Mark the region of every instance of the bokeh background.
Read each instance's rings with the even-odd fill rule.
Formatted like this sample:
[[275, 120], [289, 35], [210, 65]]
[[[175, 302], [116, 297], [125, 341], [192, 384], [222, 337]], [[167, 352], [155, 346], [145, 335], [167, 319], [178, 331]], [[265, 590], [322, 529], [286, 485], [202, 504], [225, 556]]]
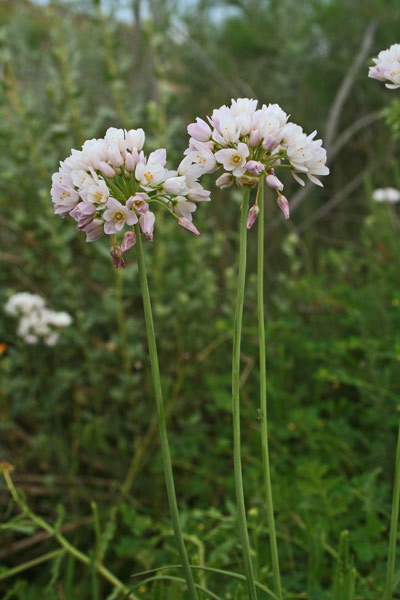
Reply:
[[[358, 571], [357, 599], [375, 600], [383, 594], [396, 434], [400, 408], [400, 250], [398, 205], [372, 202], [374, 188], [400, 186], [398, 140], [400, 105], [396, 93], [366, 76], [371, 57], [398, 40], [400, 16], [397, 0], [212, 0], [55, 1], [1, 0], [0, 5], [0, 262], [0, 455], [15, 467], [14, 480], [35, 512], [59, 527], [75, 545], [90, 554], [95, 544], [92, 503], [97, 503], [108, 567], [127, 583], [132, 573], [179, 562], [172, 535], [165, 492], [135, 255], [131, 250], [125, 272], [113, 270], [106, 238], [88, 245], [70, 221], [53, 215], [50, 195], [51, 175], [63, 158], [89, 138], [103, 136], [108, 126], [146, 129], [148, 150], [167, 146], [171, 168], [178, 163], [187, 143], [186, 124], [236, 97], [255, 97], [262, 103], [276, 102], [309, 132], [317, 129], [327, 149], [331, 175], [324, 179], [324, 189], [308, 185], [303, 192], [289, 175], [284, 182], [293, 217], [285, 224], [272, 193], [266, 199], [266, 299], [270, 437], [273, 485], [284, 586], [290, 598], [333, 599], [340, 533], [349, 529], [351, 558]], [[234, 188], [220, 192], [209, 175], [204, 185], [212, 190], [212, 203], [201, 205], [195, 217], [202, 236], [195, 238], [158, 213], [154, 242], [146, 247], [176, 481], [191, 561], [242, 572], [234, 498], [230, 401], [231, 340], [240, 195]], [[258, 400], [255, 226], [249, 235], [249, 257], [242, 360], [243, 461], [251, 541], [257, 551], [256, 578], [268, 586], [272, 582], [262, 485]], [[2, 599], [105, 600], [113, 590], [105, 581], [91, 581], [88, 570], [66, 555], [1, 581]], [[54, 348], [26, 345], [16, 334], [16, 323], [2, 308], [10, 295], [21, 290], [41, 294], [52, 309], [70, 312], [74, 320]], [[0, 490], [0, 565], [6, 570], [57, 548], [57, 543], [28, 524], [9, 522], [17, 512], [2, 482]], [[245, 591], [234, 581], [204, 572], [197, 577], [223, 598], [247, 598]], [[165, 598], [184, 598], [180, 585], [172, 584], [164, 589]], [[139, 589], [144, 598], [153, 598], [150, 585]]]

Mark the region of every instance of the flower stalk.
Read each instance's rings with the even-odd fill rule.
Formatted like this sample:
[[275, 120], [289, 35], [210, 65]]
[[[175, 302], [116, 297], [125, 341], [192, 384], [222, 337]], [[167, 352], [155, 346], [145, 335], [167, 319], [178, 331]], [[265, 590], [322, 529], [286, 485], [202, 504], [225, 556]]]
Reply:
[[265, 488], [266, 500], [267, 519], [270, 541], [271, 558], [272, 562], [274, 583], [274, 590], [277, 596], [281, 599], [282, 595], [278, 554], [274, 514], [271, 480], [269, 459], [268, 436], [267, 403], [266, 368], [265, 319], [264, 321], [264, 191], [263, 178], [260, 178], [258, 204], [259, 208], [258, 231], [258, 250], [257, 283], [258, 327], [259, 351], [260, 389], [261, 444], [262, 449], [264, 484]]
[[395, 568], [397, 534], [399, 513], [400, 489], [400, 421], [399, 424], [399, 428], [395, 463], [394, 486], [391, 517], [390, 536], [386, 583], [385, 596], [385, 600], [392, 600], [393, 594], [393, 587]]
[[165, 413], [159, 366], [149, 288], [147, 278], [143, 248], [139, 225], [136, 223], [135, 227], [137, 238], [137, 259], [140, 283], [142, 294], [146, 328], [149, 349], [150, 361], [155, 394], [163, 462], [166, 484], [168, 500], [175, 537], [189, 594], [190, 600], [197, 600], [197, 593], [183, 537], [174, 484], [172, 466], [167, 434]]
[[241, 208], [239, 251], [239, 262], [236, 307], [235, 311], [232, 365], [232, 401], [233, 435], [234, 474], [240, 536], [244, 566], [248, 587], [250, 600], [256, 600], [257, 598], [246, 517], [246, 512], [244, 496], [241, 460], [240, 402], [240, 355], [243, 309], [245, 285], [246, 265], [247, 220], [250, 191], [250, 187], [244, 187], [243, 200]]

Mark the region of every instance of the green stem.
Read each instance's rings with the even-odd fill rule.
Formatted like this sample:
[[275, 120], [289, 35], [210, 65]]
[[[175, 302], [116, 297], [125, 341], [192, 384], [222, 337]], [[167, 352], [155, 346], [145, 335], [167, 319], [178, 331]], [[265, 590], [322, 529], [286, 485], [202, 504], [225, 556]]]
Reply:
[[392, 508], [390, 532], [389, 550], [387, 572], [385, 600], [392, 600], [394, 573], [395, 568], [396, 546], [399, 511], [400, 489], [400, 421], [399, 424], [399, 428], [397, 445], [395, 466], [394, 485]]
[[159, 430], [161, 445], [168, 500], [175, 537], [178, 548], [189, 593], [191, 600], [197, 600], [197, 594], [183, 537], [180, 520], [176, 497], [173, 476], [171, 459], [167, 434], [165, 414], [155, 335], [150, 296], [146, 272], [145, 262], [140, 229], [138, 223], [135, 227], [137, 238], [137, 258], [142, 295], [152, 374], [157, 408]]
[[[202, 566], [196, 565], [191, 565], [191, 569], [197, 570], [204, 571], [228, 577], [238, 580], [243, 581], [247, 581], [245, 576], [231, 571], [209, 567]], [[181, 568], [181, 565], [177, 564], [178, 565], [168, 565], [145, 571], [133, 574], [132, 577], [137, 577], [145, 575], [149, 575], [153, 573], [161, 572], [165, 570], [172, 569]], [[278, 597], [268, 588], [259, 582], [255, 581], [255, 586], [269, 596], [274, 600], [278, 600]]]
[[257, 291], [258, 315], [259, 357], [260, 379], [260, 403], [261, 425], [261, 439], [263, 463], [264, 481], [266, 497], [267, 520], [269, 532], [271, 556], [272, 562], [275, 594], [281, 599], [282, 596], [278, 552], [275, 526], [271, 480], [269, 459], [268, 436], [267, 403], [266, 368], [266, 354], [265, 331], [264, 308], [264, 187], [263, 182], [264, 178], [261, 178], [259, 191], [258, 244]]
[[121, 269], [114, 269], [115, 285], [115, 295], [117, 306], [117, 319], [119, 334], [121, 357], [123, 362], [124, 372], [126, 376], [129, 376], [131, 371], [130, 366], [130, 361], [128, 349], [128, 344], [126, 330], [123, 300], [123, 275]]
[[[18, 493], [9, 474], [9, 469], [2, 464], [0, 466], [8, 488], [15, 502], [32, 521], [42, 529], [48, 532], [51, 536], [55, 538], [62, 547], [79, 561], [86, 565], [91, 565], [91, 559], [85, 554], [68, 542], [68, 540], [54, 528], [45, 521], [30, 510]], [[96, 561], [94, 564], [96, 570], [110, 583], [115, 587], [128, 595], [131, 600], [137, 600], [137, 597], [116, 577], [101, 563]]]
[[64, 553], [64, 550], [60, 549], [53, 551], [21, 564], [6, 571], [0, 573], [0, 580], [3, 580], [18, 574], [33, 567], [42, 563], [53, 559], [59, 556]]
[[248, 587], [250, 600], [256, 600], [257, 596], [254, 577], [246, 518], [246, 512], [243, 488], [243, 484], [241, 460], [240, 404], [240, 351], [245, 283], [246, 267], [247, 218], [250, 192], [250, 187], [245, 187], [241, 209], [239, 253], [239, 263], [236, 306], [235, 310], [232, 364], [232, 402], [233, 436], [234, 472], [240, 538], [241, 542], [244, 566]]

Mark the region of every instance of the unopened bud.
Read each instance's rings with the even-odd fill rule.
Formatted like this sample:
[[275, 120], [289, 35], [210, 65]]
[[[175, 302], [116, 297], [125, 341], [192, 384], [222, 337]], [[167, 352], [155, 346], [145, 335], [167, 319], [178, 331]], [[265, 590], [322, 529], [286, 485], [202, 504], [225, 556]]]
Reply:
[[193, 233], [195, 235], [199, 237], [200, 233], [194, 225], [189, 219], [183, 217], [179, 217], [178, 222], [179, 226]]
[[247, 229], [250, 230], [257, 218], [259, 213], [259, 209], [258, 205], [254, 204], [249, 210], [248, 212], [247, 225]]
[[284, 216], [285, 220], [289, 219], [290, 214], [288, 201], [286, 197], [280, 194], [279, 193], [277, 200], [279, 206]]

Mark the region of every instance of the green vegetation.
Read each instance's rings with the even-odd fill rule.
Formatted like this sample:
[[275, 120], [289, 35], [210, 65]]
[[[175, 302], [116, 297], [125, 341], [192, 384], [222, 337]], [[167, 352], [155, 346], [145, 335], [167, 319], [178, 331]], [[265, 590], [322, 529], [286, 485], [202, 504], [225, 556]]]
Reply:
[[[0, 204], [0, 306], [17, 290], [41, 294], [52, 308], [72, 314], [74, 321], [54, 348], [26, 345], [16, 335], [16, 323], [0, 309], [0, 459], [15, 466], [11, 476], [22, 503], [36, 516], [36, 522], [13, 501], [3, 479], [0, 483], [0, 593], [4, 600], [100, 600], [128, 597], [102, 572], [102, 565], [138, 598], [172, 600], [186, 597], [167, 504], [138, 272], [133, 250], [125, 272], [113, 271], [107, 239], [88, 245], [71, 223], [54, 216], [49, 192], [51, 177], [61, 159], [88, 138], [102, 136], [108, 126], [145, 128], [148, 148], [167, 145], [171, 164], [178, 161], [187, 143], [186, 123], [237, 96], [257, 97], [262, 102], [277, 102], [310, 132], [316, 127], [326, 142], [332, 175], [324, 179], [325, 188], [307, 187], [305, 195], [288, 175], [284, 190], [292, 206], [292, 219], [284, 224], [272, 194], [265, 200], [265, 265], [269, 448], [280, 565], [285, 599], [330, 600], [381, 600], [385, 590], [394, 466], [400, 406], [400, 227], [398, 205], [373, 203], [372, 189], [389, 186], [400, 188], [398, 94], [367, 78], [369, 58], [398, 39], [399, 17], [394, 0], [255, 0], [182, 2], [153, 0], [140, 12], [140, 1], [133, 1], [134, 24], [116, 19], [97, 1], [33, 4], [26, 0], [0, 1]], [[236, 285], [240, 192], [232, 188], [220, 192], [208, 176], [213, 202], [199, 207], [196, 223], [202, 236], [195, 238], [158, 213], [154, 244], [145, 244], [173, 464], [187, 549], [201, 600], [209, 589], [219, 599], [247, 600], [238, 530], [233, 471], [231, 405], [231, 348]], [[241, 354], [243, 475], [256, 582], [273, 590], [260, 438], [257, 306], [257, 225], [248, 234], [248, 265]], [[396, 571], [394, 599], [400, 599], [400, 572]], [[59, 542], [60, 535], [79, 552], [80, 556]], [[259, 599], [272, 597], [259, 588]]]

